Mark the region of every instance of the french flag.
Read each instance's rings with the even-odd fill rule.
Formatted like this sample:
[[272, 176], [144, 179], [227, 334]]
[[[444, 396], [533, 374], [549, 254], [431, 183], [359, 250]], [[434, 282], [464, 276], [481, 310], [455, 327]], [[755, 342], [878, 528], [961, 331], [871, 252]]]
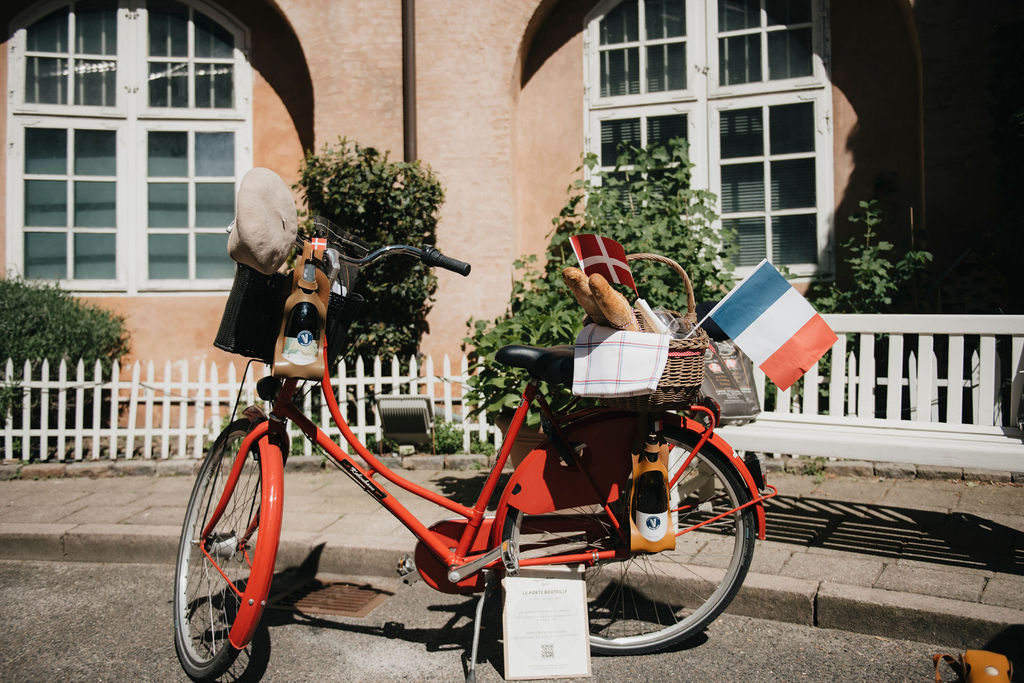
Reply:
[[837, 340], [837, 336], [810, 304], [766, 259], [760, 264], [707, 314], [765, 374], [782, 390], [786, 390], [819, 360]]

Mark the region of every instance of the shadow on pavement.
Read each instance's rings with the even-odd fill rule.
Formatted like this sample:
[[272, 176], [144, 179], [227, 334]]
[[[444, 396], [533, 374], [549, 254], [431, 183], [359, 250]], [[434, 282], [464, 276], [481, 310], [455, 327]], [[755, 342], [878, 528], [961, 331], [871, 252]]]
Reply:
[[972, 514], [962, 513], [951, 514], [879, 505], [779, 495], [765, 502], [768, 540], [804, 546], [846, 551], [898, 559], [923, 561], [943, 565], [996, 571], [1024, 575], [1024, 533]]

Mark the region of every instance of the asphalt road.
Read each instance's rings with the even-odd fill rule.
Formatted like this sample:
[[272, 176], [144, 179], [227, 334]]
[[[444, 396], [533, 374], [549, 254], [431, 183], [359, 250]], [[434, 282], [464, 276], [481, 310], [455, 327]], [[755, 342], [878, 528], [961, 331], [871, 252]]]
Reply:
[[[173, 650], [171, 611], [172, 566], [0, 561], [0, 681], [186, 681]], [[273, 681], [462, 681], [466, 652], [471, 642], [474, 599], [436, 593], [420, 582], [409, 585], [375, 581], [395, 593], [363, 619], [315, 619], [280, 611], [268, 612], [267, 625], [257, 636], [265, 654], [251, 659], [242, 679]], [[593, 681], [934, 681], [931, 654], [945, 650], [939, 646], [741, 617], [721, 616], [704, 635], [671, 651], [636, 657], [593, 657]], [[480, 682], [502, 681], [503, 662], [499, 600], [494, 600], [486, 611], [477, 676]], [[954, 678], [947, 669], [943, 679]]]

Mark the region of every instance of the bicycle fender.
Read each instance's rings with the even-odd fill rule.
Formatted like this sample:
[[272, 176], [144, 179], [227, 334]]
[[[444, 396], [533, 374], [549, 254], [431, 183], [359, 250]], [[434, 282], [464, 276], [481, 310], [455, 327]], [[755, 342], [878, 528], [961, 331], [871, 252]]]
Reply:
[[[752, 500], [758, 500], [762, 495], [758, 489], [753, 477], [744, 461], [724, 439], [716, 433], [712, 432], [707, 439], [706, 443], [711, 445], [727, 457], [728, 462], [732, 465], [748, 487]], [[703, 436], [706, 430], [700, 423], [691, 419], [684, 419], [679, 415], [671, 413], [664, 413], [660, 416], [664, 423], [694, 434], [698, 439]], [[756, 513], [759, 540], [764, 540], [766, 536], [766, 520], [763, 502], [757, 502], [754, 506]]]
[[282, 522], [283, 486], [283, 460], [280, 448], [270, 442], [266, 422], [257, 425], [249, 436], [258, 438], [263, 477], [261, 496], [260, 534], [252, 561], [251, 570], [237, 615], [229, 633], [229, 641], [236, 649], [242, 649], [249, 643], [257, 627], [265, 605], [274, 571]]

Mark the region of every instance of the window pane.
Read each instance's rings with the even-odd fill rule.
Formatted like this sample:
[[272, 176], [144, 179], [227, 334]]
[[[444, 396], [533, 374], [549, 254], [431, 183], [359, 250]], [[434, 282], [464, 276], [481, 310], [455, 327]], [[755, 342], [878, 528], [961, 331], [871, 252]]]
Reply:
[[647, 86], [648, 92], [659, 92], [675, 90], [682, 90], [687, 87], [686, 78], [686, 42], [678, 42], [647, 47]]
[[149, 80], [149, 105], [155, 107], [188, 107], [188, 63], [163, 63], [151, 62]]
[[45, 52], [68, 52], [68, 11], [66, 7], [55, 11], [36, 22], [27, 29], [27, 50]]
[[647, 145], [658, 144], [667, 147], [669, 141], [674, 138], [688, 139], [687, 114], [651, 117], [647, 118]]
[[811, 22], [811, 4], [810, 0], [766, 0], [767, 25], [787, 25]]
[[722, 213], [732, 213], [744, 211], [764, 211], [764, 187], [763, 166], [760, 162], [753, 164], [737, 164], [723, 166], [721, 170], [722, 191], [721, 189]]
[[782, 154], [814, 151], [814, 106], [811, 102], [788, 105], [773, 106], [769, 108], [770, 128], [770, 148], [772, 154]]
[[75, 181], [74, 186], [74, 225], [78, 227], [116, 227], [116, 182]]
[[734, 231], [734, 238], [738, 248], [731, 259], [735, 266], [754, 266], [766, 257], [766, 244], [764, 220], [762, 217], [731, 219], [723, 220], [723, 227], [727, 230]]
[[236, 267], [227, 252], [227, 233], [220, 234], [196, 234], [196, 278], [232, 278]]
[[76, 40], [75, 45], [77, 53], [107, 55], [115, 55], [117, 51], [117, 31], [116, 2], [92, 0], [88, 2], [77, 2], [75, 6]]
[[75, 162], [74, 163], [75, 173], [79, 175], [102, 175], [111, 176], [116, 175], [116, 135], [114, 131], [94, 130], [75, 130], [74, 138]]
[[26, 83], [25, 102], [30, 103], [53, 104], [67, 104], [67, 87], [68, 59], [34, 57], [26, 57]]
[[166, 57], [183, 57], [187, 55], [188, 12], [187, 8], [176, 2], [158, 2], [150, 0], [148, 7], [149, 56]]
[[720, 115], [720, 151], [722, 159], [752, 156], [760, 156], [764, 154], [762, 112], [760, 108], [731, 111], [723, 111]]
[[773, 260], [779, 264], [817, 263], [816, 224], [816, 218], [814, 214], [790, 216], [777, 216], [772, 218], [772, 244]]
[[63, 279], [67, 276], [66, 253], [66, 245], [67, 237], [65, 233], [30, 233], [25, 233], [25, 274], [28, 278], [51, 279]]
[[760, 0], [719, 0], [718, 7], [718, 30], [721, 32], [760, 27]]
[[234, 183], [196, 183], [195, 188], [196, 214], [195, 227], [227, 227], [234, 218]]
[[638, 5], [637, 0], [623, 2], [607, 13], [600, 23], [600, 44], [604, 45], [635, 41], [639, 40], [638, 27]]
[[772, 161], [771, 166], [771, 187], [772, 209], [780, 209], [810, 207], [815, 206], [816, 199], [815, 176], [815, 160], [812, 158], [781, 161]]
[[619, 146], [624, 143], [636, 146], [641, 146], [640, 118], [605, 121], [601, 121], [601, 155], [600, 164], [604, 166], [615, 166], [619, 153]]
[[648, 0], [645, 4], [645, 18], [646, 38], [650, 40], [674, 37], [681, 37], [686, 35], [685, 18], [685, 2], [681, 0]]
[[214, 63], [196, 63], [195, 68], [195, 106], [201, 108], [233, 108], [233, 68], [232, 64]]
[[186, 132], [158, 132], [150, 131], [148, 135], [148, 176], [153, 177], [188, 177], [188, 149]]
[[49, 180], [25, 180], [25, 214], [24, 221], [26, 226], [66, 227], [67, 223], [67, 209], [66, 182]]
[[74, 279], [114, 279], [116, 275], [116, 240], [114, 234], [101, 234], [79, 233], [74, 236]]
[[93, 106], [116, 106], [116, 61], [103, 61], [75, 60], [75, 104]]
[[719, 39], [719, 53], [720, 85], [730, 85], [761, 81], [760, 34], [752, 34], [723, 38]]
[[34, 128], [25, 128], [25, 174], [57, 174], [64, 175], [67, 171], [67, 152], [66, 131], [62, 129]]
[[600, 53], [601, 67], [601, 97], [639, 94], [640, 88], [639, 50], [635, 47], [621, 50], [608, 50]]
[[235, 172], [234, 159], [234, 133], [195, 133], [195, 152], [196, 168], [195, 175], [200, 176], [234, 176]]
[[768, 36], [769, 78], [773, 80], [806, 76], [812, 74], [811, 28], [804, 29], [770, 32]]
[[184, 183], [148, 183], [148, 226], [153, 227], [188, 227], [188, 185]]
[[150, 235], [148, 241], [149, 255], [148, 259], [149, 269], [149, 278], [154, 279], [188, 279], [188, 248], [187, 235], [176, 234], [174, 235]]
[[196, 11], [194, 15], [195, 37], [195, 56], [201, 58], [231, 58], [233, 53], [233, 35], [208, 17]]

